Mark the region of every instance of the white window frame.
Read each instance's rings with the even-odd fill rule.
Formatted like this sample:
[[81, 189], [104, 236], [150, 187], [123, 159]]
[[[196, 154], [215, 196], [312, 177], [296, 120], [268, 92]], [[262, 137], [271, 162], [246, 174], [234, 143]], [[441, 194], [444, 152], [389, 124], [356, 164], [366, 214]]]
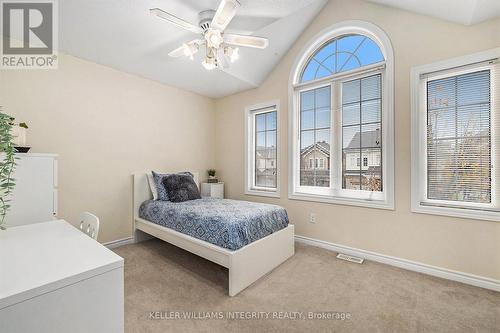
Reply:
[[[500, 48], [499, 48], [412, 68], [411, 73], [412, 140], [411, 167], [411, 203], [412, 211], [418, 213], [485, 220], [500, 221], [500, 198], [499, 194], [500, 168], [492, 168], [491, 204], [462, 203], [453, 201], [427, 199], [427, 169], [426, 165], [427, 161], [427, 119], [425, 81], [421, 76], [441, 72], [447, 73], [441, 77], [453, 76], [486, 69], [493, 69], [493, 65], [489, 64], [492, 60], [500, 58]], [[500, 164], [500, 154], [496, 153], [496, 144], [499, 140], [495, 125], [500, 119], [495, 119], [494, 110], [500, 110], [500, 98], [499, 87], [494, 86], [499, 81], [500, 71], [491, 70], [491, 80], [493, 87], [491, 91], [492, 96], [491, 111], [491, 160], [493, 166]], [[440, 76], [435, 76], [431, 78], [439, 80]]]
[[[361, 21], [346, 21], [334, 25], [322, 31], [313, 38], [311, 42], [304, 47], [295, 61], [289, 80], [289, 186], [288, 195], [289, 199], [341, 204], [393, 210], [394, 204], [394, 60], [392, 45], [386, 34], [378, 27], [372, 23]], [[378, 73], [382, 74], [382, 159], [383, 191], [377, 192], [342, 189], [340, 185], [342, 172], [341, 161], [341, 154], [342, 146], [340, 142], [341, 134], [336, 129], [340, 128], [336, 122], [340, 121], [341, 115], [333, 110], [340, 110], [340, 105], [334, 105], [341, 103], [341, 90], [342, 82], [353, 80]], [[299, 120], [300, 112], [299, 96], [301, 91], [323, 87], [331, 85], [332, 108], [331, 121], [332, 135], [331, 139], [332, 149], [330, 187], [325, 188], [306, 186], [300, 186], [300, 124]], [[300, 78], [303, 70], [314, 53], [326, 43], [331, 40], [348, 34], [357, 34], [366, 36], [377, 43], [384, 56], [385, 61], [353, 70], [339, 73], [335, 73], [327, 77], [300, 83]]]
[[[245, 110], [245, 144], [246, 148], [245, 157], [245, 194], [258, 196], [273, 197], [280, 198], [280, 153], [281, 149], [280, 134], [280, 100], [273, 100], [246, 107]], [[276, 112], [276, 158], [276, 188], [259, 187], [255, 186], [255, 117], [256, 114], [269, 112], [269, 108], [275, 108]]]

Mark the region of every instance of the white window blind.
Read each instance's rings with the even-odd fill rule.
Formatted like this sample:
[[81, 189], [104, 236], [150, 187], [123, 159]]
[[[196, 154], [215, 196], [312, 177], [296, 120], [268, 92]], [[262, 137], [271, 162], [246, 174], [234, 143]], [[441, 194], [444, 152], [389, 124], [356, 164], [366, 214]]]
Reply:
[[[382, 154], [382, 78], [381, 74], [377, 74], [342, 83], [342, 151], [343, 155], [342, 182], [343, 189], [373, 191], [382, 191], [382, 166], [379, 164], [368, 167], [368, 160], [367, 155], [374, 155], [379, 161]], [[355, 168], [347, 162], [354, 155], [357, 159], [357, 164]]]
[[497, 128], [499, 123], [497, 97], [494, 89], [499, 87], [496, 77], [496, 65], [482, 64], [471, 67], [455, 69], [440, 73], [434, 73], [425, 78], [426, 114], [426, 190], [424, 203], [453, 206], [464, 206], [474, 208], [496, 207], [495, 198], [496, 179], [494, 167], [496, 158], [495, 153], [496, 142], [500, 134]]

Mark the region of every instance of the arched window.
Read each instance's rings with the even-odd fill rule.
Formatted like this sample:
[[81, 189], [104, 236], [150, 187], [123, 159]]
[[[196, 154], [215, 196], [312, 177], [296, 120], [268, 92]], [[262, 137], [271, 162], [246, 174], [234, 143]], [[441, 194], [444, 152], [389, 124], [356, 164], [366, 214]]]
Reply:
[[352, 70], [376, 63], [384, 61], [384, 57], [378, 45], [368, 37], [363, 35], [356, 34], [339, 37], [329, 41], [313, 54], [304, 69], [301, 76], [300, 82], [305, 82], [329, 76], [333, 74]]
[[[296, 61], [290, 77], [290, 116], [292, 141], [290, 145], [290, 198], [358, 205], [382, 208], [393, 208], [393, 58], [392, 47], [388, 38], [382, 30], [370, 23], [358, 21], [350, 21], [334, 25], [319, 34], [304, 49]], [[310, 156], [325, 158], [328, 163], [322, 168], [310, 168]]]

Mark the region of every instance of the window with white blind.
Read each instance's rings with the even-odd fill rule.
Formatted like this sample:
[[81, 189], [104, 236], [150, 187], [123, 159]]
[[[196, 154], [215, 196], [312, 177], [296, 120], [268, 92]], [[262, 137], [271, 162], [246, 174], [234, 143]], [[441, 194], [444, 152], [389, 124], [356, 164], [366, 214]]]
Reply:
[[414, 82], [413, 133], [412, 206], [414, 211], [472, 218], [500, 220], [500, 204], [497, 193], [500, 179], [496, 166], [500, 157], [495, 150], [500, 140], [498, 91], [499, 83], [499, 66], [497, 58], [500, 54], [500, 49], [433, 65], [422, 66], [413, 70]]
[[295, 199], [364, 206], [378, 208], [393, 209], [393, 94], [393, 63], [392, 47], [386, 35], [378, 28], [368, 23], [358, 22], [359, 26], [352, 26], [350, 22], [334, 25], [331, 31], [322, 33], [306, 47], [306, 51], [297, 61], [292, 74], [290, 120], [290, 175], [289, 198]]
[[[381, 104], [382, 92], [381, 88], [382, 78], [381, 73], [342, 83], [342, 159], [343, 163], [342, 172], [342, 189], [372, 191], [381, 192], [383, 186], [381, 158], [382, 152], [382, 133]], [[343, 161], [349, 160], [352, 155], [359, 161], [355, 167]], [[372, 157], [372, 164], [368, 165], [368, 156]]]
[[246, 164], [246, 194], [252, 195], [275, 196], [279, 196], [279, 151], [278, 147], [279, 129], [279, 109], [277, 100], [249, 107], [246, 110], [246, 137], [247, 141]]

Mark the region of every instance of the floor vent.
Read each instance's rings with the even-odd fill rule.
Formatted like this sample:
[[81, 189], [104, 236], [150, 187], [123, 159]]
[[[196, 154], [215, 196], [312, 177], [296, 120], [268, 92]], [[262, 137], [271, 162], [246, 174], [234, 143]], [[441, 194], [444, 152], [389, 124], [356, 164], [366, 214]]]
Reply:
[[360, 264], [362, 264], [364, 261], [364, 259], [362, 258], [352, 256], [344, 254], [339, 253], [337, 256], [338, 259], [344, 260], [355, 263]]

